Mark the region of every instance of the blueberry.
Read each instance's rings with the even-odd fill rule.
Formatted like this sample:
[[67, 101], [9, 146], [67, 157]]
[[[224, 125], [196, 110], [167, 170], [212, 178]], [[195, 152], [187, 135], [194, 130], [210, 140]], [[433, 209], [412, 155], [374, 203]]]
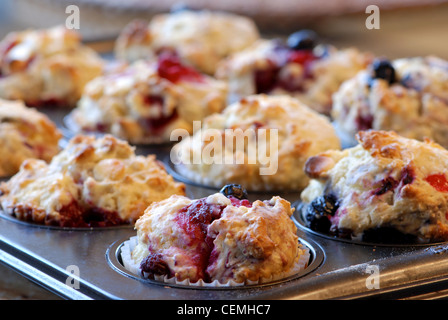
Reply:
[[225, 185], [220, 191], [220, 193], [221, 193], [227, 197], [232, 196], [240, 200], [247, 199], [248, 199], [248, 195], [246, 191], [241, 185], [237, 184], [227, 184], [229, 185]]
[[339, 206], [337, 199], [334, 195], [330, 194], [326, 194], [315, 199], [308, 205], [305, 214], [305, 218], [308, 227], [312, 230], [325, 233], [329, 233], [331, 225], [330, 219], [336, 212]]
[[315, 46], [317, 42], [318, 37], [317, 35], [314, 31], [305, 29], [293, 33], [288, 37], [287, 42], [288, 47], [295, 50], [312, 50]]
[[372, 72], [373, 70], [372, 78], [375, 79], [381, 79], [385, 80], [390, 84], [394, 83], [396, 80], [395, 70], [392, 64], [389, 60], [385, 59], [375, 59], [372, 64]]

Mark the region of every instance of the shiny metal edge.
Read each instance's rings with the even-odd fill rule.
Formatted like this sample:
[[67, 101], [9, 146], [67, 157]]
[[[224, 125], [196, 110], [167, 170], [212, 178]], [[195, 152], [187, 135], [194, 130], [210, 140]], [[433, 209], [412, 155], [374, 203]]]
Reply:
[[325, 254], [320, 245], [311, 240], [306, 240], [299, 238], [299, 242], [310, 250], [310, 261], [307, 267], [303, 270], [296, 274], [283, 279], [279, 279], [274, 281], [261, 284], [238, 286], [215, 287], [205, 286], [191, 286], [179, 284], [164, 283], [159, 281], [141, 278], [126, 269], [121, 260], [121, 248], [126, 240], [130, 238], [124, 238], [115, 242], [109, 246], [106, 252], [106, 259], [110, 267], [121, 275], [141, 282], [160, 286], [176, 288], [202, 290], [218, 291], [221, 290], [240, 290], [256, 288], [260, 288], [277, 285], [302, 278], [315, 271], [325, 262]]

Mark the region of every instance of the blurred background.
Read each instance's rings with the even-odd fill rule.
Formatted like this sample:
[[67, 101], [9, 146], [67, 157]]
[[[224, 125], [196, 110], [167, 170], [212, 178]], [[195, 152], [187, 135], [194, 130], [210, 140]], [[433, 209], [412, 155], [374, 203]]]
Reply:
[[[42, 28], [64, 23], [68, 16], [64, 9], [69, 5], [77, 5], [80, 10], [80, 30], [84, 40], [95, 46], [101, 51], [110, 51], [113, 41], [125, 24], [135, 18], [139, 18], [149, 20], [156, 13], [169, 11], [172, 6], [181, 4], [197, 9], [225, 10], [250, 16], [255, 20], [265, 37], [283, 35], [305, 27], [314, 29], [327, 41], [341, 47], [353, 46], [392, 58], [403, 56], [423, 55], [431, 53], [448, 59], [448, 46], [446, 42], [448, 35], [448, 1], [436, 0], [331, 0], [275, 0], [221, 0], [210, 1], [202, 0], [184, 0], [180, 2], [175, 0], [0, 0], [0, 35], [2, 39], [7, 32], [29, 28]], [[380, 29], [369, 30], [364, 26], [368, 16], [365, 12], [368, 5], [376, 5], [380, 10]]]
[[[202, 0], [185, 0], [180, 2], [173, 0], [0, 0], [0, 40], [11, 31], [33, 28], [44, 28], [65, 23], [67, 18], [66, 7], [70, 5], [78, 5], [80, 12], [80, 32], [87, 43], [102, 53], [111, 53], [115, 39], [121, 30], [127, 23], [136, 18], [150, 20], [153, 15], [162, 12], [168, 12], [173, 5], [185, 5], [194, 9], [207, 9], [228, 11], [253, 17], [264, 37], [285, 36], [301, 28], [310, 28], [318, 32], [324, 40], [339, 47], [355, 46], [365, 51], [392, 58], [433, 54], [448, 60], [448, 1], [436, 0], [380, 0], [376, 1], [352, 0], [221, 0], [210, 1]], [[55, 299], [55, 296], [8, 269], [0, 264], [0, 299]], [[367, 17], [366, 8], [370, 5], [376, 5], [380, 10], [380, 29], [366, 29], [366, 21]]]

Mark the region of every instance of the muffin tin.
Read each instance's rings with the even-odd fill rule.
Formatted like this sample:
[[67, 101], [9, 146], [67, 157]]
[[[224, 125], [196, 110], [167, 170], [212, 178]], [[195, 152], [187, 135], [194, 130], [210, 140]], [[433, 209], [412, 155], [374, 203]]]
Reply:
[[[297, 210], [292, 218], [297, 226], [300, 241], [310, 249], [311, 256], [308, 268], [295, 276], [266, 284], [237, 287], [221, 287], [217, 288], [162, 284], [156, 281], [141, 279], [128, 272], [121, 263], [120, 252], [123, 242], [136, 234], [133, 226], [125, 226], [102, 228], [70, 228], [48, 227], [18, 220], [2, 213], [0, 217], [0, 261], [35, 282], [66, 299], [163, 299], [167, 300], [280, 299], [311, 299], [396, 298], [441, 298], [448, 294], [448, 242], [429, 245], [379, 245], [338, 239], [316, 233], [305, 227]], [[158, 146], [136, 146], [136, 154], [155, 154], [165, 165], [169, 173], [186, 184], [187, 197], [198, 198], [217, 192], [217, 189], [191, 183], [176, 172], [169, 160], [170, 143]], [[299, 196], [298, 192], [269, 193], [249, 192], [249, 200], [264, 200], [276, 195], [282, 196], [296, 206]], [[63, 124], [67, 110], [42, 109], [61, 129], [68, 139], [73, 135]]]

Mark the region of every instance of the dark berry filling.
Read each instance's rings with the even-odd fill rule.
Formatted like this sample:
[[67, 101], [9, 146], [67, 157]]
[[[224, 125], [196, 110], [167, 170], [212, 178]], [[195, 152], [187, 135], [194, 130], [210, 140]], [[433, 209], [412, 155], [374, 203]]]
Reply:
[[[300, 32], [298, 32], [293, 34], [288, 38], [287, 45], [277, 41], [268, 60], [268, 66], [254, 72], [254, 84], [255, 82], [256, 93], [269, 93], [276, 88], [280, 88], [290, 92], [298, 92], [303, 91], [303, 81], [312, 77], [310, 70], [310, 66], [313, 61], [320, 58], [314, 54], [313, 49], [316, 41], [306, 37]], [[280, 76], [281, 69], [290, 63], [296, 63], [301, 65], [305, 71], [301, 79], [294, 79], [284, 75]], [[303, 39], [299, 39], [299, 36], [303, 36]]]
[[[179, 210], [174, 220], [186, 235], [189, 242], [185, 244], [191, 250], [190, 257], [192, 262], [198, 271], [198, 280], [202, 279], [207, 282], [210, 282], [210, 278], [207, 273], [206, 270], [210, 263], [216, 259], [216, 257], [211, 256], [214, 247], [213, 243], [214, 239], [207, 234], [208, 226], [215, 220], [220, 218], [226, 206], [222, 205], [207, 203], [207, 198], [203, 198], [195, 201], [189, 205]], [[142, 264], [145, 264], [145, 271], [151, 273], [155, 274], [152, 270], [150, 266], [155, 265], [160, 265], [163, 260], [163, 256], [154, 252], [150, 249], [150, 254], [143, 260]], [[250, 207], [251, 203], [245, 199], [238, 199], [232, 196], [228, 196], [234, 206], [246, 206]], [[162, 269], [163, 273], [156, 274], [170, 274], [169, 270]], [[157, 260], [154, 262], [150, 261], [153, 259]]]
[[255, 70], [254, 79], [257, 94], [268, 93], [274, 89], [277, 85], [277, 79], [280, 68], [276, 65], [273, 62], [269, 61], [269, 66], [263, 69]]
[[37, 100], [29, 101], [31, 100], [25, 101], [27, 106], [36, 108], [47, 107], [57, 108], [58, 107], [67, 107], [69, 103], [65, 100], [60, 98], [49, 98], [45, 99]]
[[[309, 205], [305, 207], [304, 215], [306, 224], [312, 230], [333, 235], [341, 238], [352, 239], [352, 230], [344, 228], [338, 228], [336, 221], [338, 217], [345, 214], [346, 209], [340, 207], [336, 197], [330, 193], [313, 200]], [[417, 242], [417, 237], [410, 234], [404, 234], [396, 229], [391, 227], [376, 227], [364, 231], [361, 241], [376, 243], [390, 244], [394, 243], [398, 244], [413, 243]], [[414, 171], [411, 167], [407, 166], [401, 171], [398, 181], [390, 176], [383, 179], [376, 184], [376, 188], [372, 190], [371, 195], [377, 196], [381, 196], [389, 192], [397, 192], [406, 185], [411, 184], [415, 179], [415, 175]], [[438, 186], [439, 179], [434, 179]], [[337, 210], [339, 215], [335, 216]], [[448, 182], [446, 186], [448, 191]]]
[[121, 225], [126, 223], [119, 216], [117, 212], [108, 211], [100, 208], [92, 207], [84, 208], [75, 201], [61, 208], [59, 212], [60, 214], [60, 221], [46, 221], [46, 224], [51, 225], [56, 225], [61, 227], [80, 228], [103, 227], [107, 227]]
[[140, 265], [142, 274], [143, 272], [147, 273], [149, 278], [153, 278], [155, 274], [156, 275], [170, 275], [170, 271], [169, 267], [165, 261], [164, 262], [163, 257], [161, 254], [157, 253], [151, 253], [144, 259], [143, 259]]
[[380, 196], [390, 191], [395, 192], [395, 189], [400, 189], [406, 185], [410, 184], [414, 181], [415, 177], [415, 175], [413, 169], [409, 167], [405, 167], [400, 174], [400, 178], [398, 181], [395, 179], [391, 177], [387, 177], [380, 181], [380, 185], [377, 189], [373, 190], [373, 194], [377, 196]]
[[161, 134], [167, 126], [178, 118], [178, 113], [176, 108], [170, 115], [163, 115], [164, 101], [164, 97], [157, 95], [147, 95], [144, 99], [144, 103], [150, 108], [155, 108], [159, 109], [157, 113], [160, 115], [157, 117], [148, 117], [141, 120], [142, 125], [146, 130], [152, 134], [157, 135]]
[[415, 179], [415, 174], [414, 169], [408, 166], [407, 166], [402, 170], [400, 178], [400, 183], [403, 185], [411, 184]]
[[387, 177], [381, 181], [381, 187], [374, 191], [374, 194], [377, 196], [383, 195], [389, 191], [392, 191], [397, 187], [398, 183], [396, 180], [391, 177]]
[[358, 130], [359, 131], [368, 130], [373, 128], [373, 123], [374, 119], [373, 115], [369, 114], [363, 114], [359, 113], [357, 117], [355, 119], [356, 126]]
[[307, 226], [312, 230], [319, 232], [325, 233], [329, 233], [331, 225], [331, 219], [335, 214], [339, 207], [338, 201], [336, 197], [332, 194], [326, 194], [315, 199], [306, 207], [305, 218]]
[[150, 106], [155, 106], [153, 105], [159, 106], [163, 106], [164, 102], [164, 98], [162, 96], [158, 95], [153, 95], [152, 94], [144, 96], [144, 104]]

